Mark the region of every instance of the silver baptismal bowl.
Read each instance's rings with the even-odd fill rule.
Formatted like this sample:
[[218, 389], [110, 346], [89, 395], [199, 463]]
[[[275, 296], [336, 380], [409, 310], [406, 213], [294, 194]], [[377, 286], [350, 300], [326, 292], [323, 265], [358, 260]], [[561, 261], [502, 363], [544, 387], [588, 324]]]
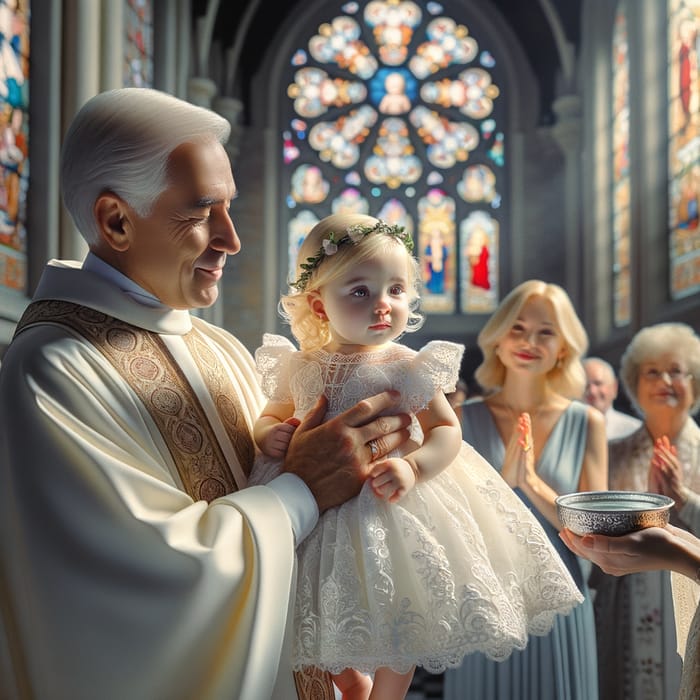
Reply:
[[670, 510], [674, 504], [673, 499], [659, 494], [642, 492], [624, 491], [594, 491], [567, 494], [556, 498], [557, 513], [562, 525], [579, 535], [591, 534], [620, 535], [653, 526], [665, 526], [669, 520]]

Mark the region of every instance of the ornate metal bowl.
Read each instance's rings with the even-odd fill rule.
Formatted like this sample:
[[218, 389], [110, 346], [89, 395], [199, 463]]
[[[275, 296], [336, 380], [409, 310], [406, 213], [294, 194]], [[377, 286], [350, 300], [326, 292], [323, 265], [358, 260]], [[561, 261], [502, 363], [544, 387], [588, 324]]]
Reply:
[[555, 501], [559, 519], [563, 525], [578, 535], [593, 534], [620, 535], [653, 526], [665, 526], [669, 520], [670, 510], [674, 504], [673, 499], [660, 494], [628, 491], [596, 491], [573, 493], [557, 497]]

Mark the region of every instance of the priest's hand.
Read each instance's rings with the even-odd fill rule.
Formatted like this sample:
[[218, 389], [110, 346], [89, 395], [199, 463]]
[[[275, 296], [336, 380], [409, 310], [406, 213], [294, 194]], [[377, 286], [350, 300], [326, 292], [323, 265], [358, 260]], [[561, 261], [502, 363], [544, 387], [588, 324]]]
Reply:
[[327, 399], [322, 397], [294, 432], [284, 462], [283, 471], [295, 474], [305, 481], [317, 501], [320, 512], [340, 504], [359, 493], [362, 485], [373, 469], [374, 463], [405, 442], [409, 436], [410, 417], [406, 414], [384, 415], [395, 409], [400, 396], [397, 391], [387, 391], [361, 401], [350, 409], [326, 422], [322, 422], [327, 409]]

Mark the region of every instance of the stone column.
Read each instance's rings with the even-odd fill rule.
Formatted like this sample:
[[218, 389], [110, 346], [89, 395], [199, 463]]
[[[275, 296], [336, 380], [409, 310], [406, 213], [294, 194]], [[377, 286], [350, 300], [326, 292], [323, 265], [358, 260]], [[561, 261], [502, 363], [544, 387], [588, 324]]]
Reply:
[[[64, 18], [64, 49], [62, 53], [63, 67], [63, 95], [62, 112], [63, 130], [71, 122], [74, 115], [86, 101], [100, 91], [100, 71], [101, 3], [90, 0], [66, 0]], [[61, 235], [58, 254], [63, 258], [82, 259], [87, 251], [87, 246], [75, 227], [68, 212], [63, 208], [61, 219]]]
[[188, 90], [187, 99], [192, 103], [199, 106], [211, 109], [212, 105], [212, 98], [217, 94], [217, 86], [211, 78], [194, 76], [188, 79]]
[[153, 7], [154, 33], [154, 82], [153, 87], [173, 95], [177, 95], [177, 76], [178, 36], [177, 14], [168, 0], [155, 0]]
[[228, 154], [232, 164], [235, 168], [236, 159], [240, 151], [240, 141], [242, 130], [240, 119], [244, 106], [242, 101], [232, 97], [218, 96], [213, 99], [212, 104], [212, 108], [219, 114], [227, 119], [231, 125], [231, 134], [228, 141], [225, 145]]
[[101, 33], [100, 90], [108, 90], [123, 87], [124, 80], [124, 5], [110, 0], [102, 0], [100, 21], [101, 25]]

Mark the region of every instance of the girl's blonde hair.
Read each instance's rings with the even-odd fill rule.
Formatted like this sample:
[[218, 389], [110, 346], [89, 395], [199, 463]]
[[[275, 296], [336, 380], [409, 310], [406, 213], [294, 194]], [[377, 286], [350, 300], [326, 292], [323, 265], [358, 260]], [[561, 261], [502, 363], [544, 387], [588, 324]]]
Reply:
[[[313, 350], [321, 348], [331, 340], [328, 322], [320, 318], [312, 311], [309, 298], [313, 292], [318, 292], [323, 286], [340, 277], [350, 268], [381, 255], [391, 246], [400, 246], [406, 253], [408, 280], [409, 315], [406, 332], [415, 331], [423, 325], [424, 318], [419, 309], [420, 270], [417, 262], [409, 250], [410, 238], [397, 227], [391, 227], [368, 215], [346, 213], [327, 216], [318, 222], [305, 238], [298, 253], [294, 279], [289, 281], [290, 292], [280, 298], [280, 313], [291, 329], [302, 350]], [[331, 242], [332, 247], [348, 236], [349, 229], [370, 231], [357, 237], [357, 241], [345, 240], [331, 253], [325, 253], [324, 241]], [[382, 228], [391, 229], [392, 233], [384, 233]]]
[[562, 338], [563, 344], [563, 353], [554, 368], [550, 370], [547, 378], [553, 390], [569, 398], [581, 399], [585, 386], [585, 373], [581, 360], [588, 347], [588, 336], [576, 313], [569, 296], [560, 286], [538, 280], [529, 280], [516, 287], [504, 298], [496, 311], [484, 326], [477, 339], [484, 357], [482, 364], [476, 370], [475, 377], [481, 386], [487, 391], [502, 387], [505, 379], [505, 367], [496, 352], [499, 343], [511, 329], [526, 302], [532, 297], [539, 296], [549, 301], [553, 308], [556, 327]]

